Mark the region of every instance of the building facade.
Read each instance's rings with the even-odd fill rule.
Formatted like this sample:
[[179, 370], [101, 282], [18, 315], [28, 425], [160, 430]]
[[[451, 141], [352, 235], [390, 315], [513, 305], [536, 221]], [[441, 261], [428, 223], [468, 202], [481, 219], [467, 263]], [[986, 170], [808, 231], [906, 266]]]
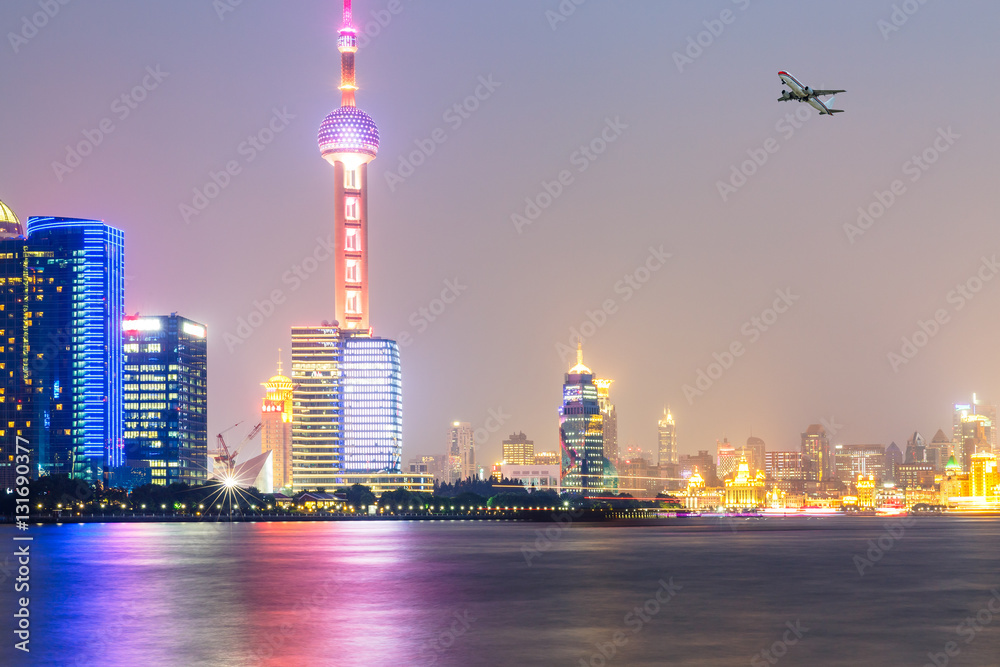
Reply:
[[662, 468], [670, 464], [677, 464], [679, 460], [677, 448], [677, 439], [676, 434], [675, 421], [669, 409], [665, 407], [663, 416], [658, 423], [658, 464]]
[[290, 378], [283, 375], [281, 362], [279, 357], [277, 373], [264, 383], [265, 391], [261, 407], [261, 443], [262, 453], [271, 452], [272, 482], [275, 489], [281, 490], [292, 486], [292, 431], [294, 386]]
[[530, 466], [535, 464], [534, 442], [527, 439], [527, 436], [522, 432], [510, 434], [509, 438], [503, 441], [502, 446], [503, 460], [504, 464], [520, 466]]
[[370, 336], [367, 332], [343, 331], [343, 358], [340, 364], [343, 411], [343, 470], [347, 473], [400, 473], [402, 469], [402, 392], [401, 367], [398, 347], [395, 341]]
[[833, 466], [830, 447], [825, 428], [819, 424], [813, 424], [808, 427], [806, 432], [801, 434], [801, 451], [803, 455], [806, 480], [822, 482], [828, 480], [832, 475]]
[[202, 324], [173, 314], [168, 316], [125, 317], [122, 324], [123, 348], [123, 427], [124, 449], [131, 485], [152, 484], [168, 485], [174, 483], [197, 484], [207, 481], [208, 452], [207, 403], [207, 328]]
[[336, 488], [336, 476], [342, 469], [342, 402], [340, 366], [342, 341], [339, 329], [333, 326], [327, 325], [316, 327], [292, 327], [292, 379], [293, 389], [292, 446], [292, 482], [294, 491]]
[[603, 418], [593, 372], [583, 363], [582, 344], [577, 350], [577, 363], [564, 375], [563, 398], [559, 411], [559, 433], [563, 458], [562, 467], [563, 473], [562, 484], [565, 490], [589, 496], [601, 494], [606, 487], [605, 477], [608, 472], [605, 465], [603, 434]]

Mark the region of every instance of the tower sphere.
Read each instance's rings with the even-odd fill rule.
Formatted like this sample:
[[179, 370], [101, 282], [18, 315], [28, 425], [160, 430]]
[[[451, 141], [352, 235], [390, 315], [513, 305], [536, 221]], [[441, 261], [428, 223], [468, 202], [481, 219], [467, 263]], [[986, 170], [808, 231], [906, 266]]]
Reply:
[[[355, 106], [342, 106], [329, 114], [321, 124], [318, 135], [318, 142], [322, 157], [332, 163], [339, 161], [368, 162], [376, 157], [379, 144], [379, 133], [376, 124], [367, 113]], [[351, 160], [344, 160], [348, 156], [356, 156]]]

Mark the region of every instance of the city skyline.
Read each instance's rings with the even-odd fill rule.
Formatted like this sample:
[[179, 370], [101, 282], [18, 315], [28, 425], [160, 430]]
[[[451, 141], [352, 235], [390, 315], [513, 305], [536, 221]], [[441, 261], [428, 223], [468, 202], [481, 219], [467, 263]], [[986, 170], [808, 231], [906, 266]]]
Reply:
[[[687, 63], [673, 57], [720, 15], [711, 7], [586, 4], [553, 24], [547, 4], [510, 2], [498, 7], [404, 7], [362, 41], [365, 106], [383, 129], [381, 156], [372, 174], [372, 290], [377, 335], [400, 340], [407, 404], [404, 458], [439, 452], [442, 428], [459, 419], [479, 429], [495, 411], [510, 417], [476, 449], [480, 462], [499, 460], [502, 438], [522, 430], [544, 451], [556, 450], [555, 411], [573, 329], [584, 332], [587, 359], [614, 383], [619, 443], [656, 449], [656, 420], [667, 402], [677, 420], [678, 453], [692, 454], [727, 435], [738, 444], [752, 431], [776, 450], [794, 450], [804, 427], [822, 420], [839, 426], [830, 443], [905, 442], [910, 433], [949, 430], [950, 406], [973, 392], [992, 404], [1000, 397], [989, 326], [999, 298], [993, 278], [988, 178], [996, 143], [987, 114], [996, 91], [981, 91], [978, 104], [957, 104], [954, 95], [996, 64], [997, 54], [977, 46], [988, 21], [926, 5], [895, 33], [879, 30], [892, 7], [857, 4], [852, 12], [797, 8], [782, 17], [772, 8], [733, 2], [734, 21]], [[63, 7], [37, 35], [5, 53], [15, 98], [0, 197], [21, 217], [56, 215], [100, 219], [126, 234], [126, 313], [179, 312], [209, 327], [210, 435], [257, 413], [260, 383], [272, 374], [275, 349], [287, 349], [289, 327], [333, 318], [329, 169], [315, 154], [315, 129], [336, 93], [338, 2], [312, 2], [291, 11], [247, 4], [220, 15], [210, 5]], [[813, 81], [847, 87], [837, 119], [782, 121], [791, 111], [773, 103], [782, 67]], [[906, 189], [861, 235], [844, 227], [888, 194], [897, 178]], [[770, 139], [779, 147], [732, 192], [719, 191]], [[0, 9], [0, 22], [14, 30], [36, 5], [12, 2]], [[71, 115], [34, 84], [43, 77], [75, 101]], [[599, 62], [605, 31], [633, 37], [614, 46], [618, 61]], [[354, 8], [362, 27], [388, 5], [365, 1]], [[296, 43], [294, 50], [258, 44], [253, 26], [268, 26], [277, 44]], [[527, 225], [526, 198], [545, 203], [543, 192], [555, 200]], [[703, 391], [696, 381], [714, 362], [724, 371]], [[600, 138], [607, 148], [592, 160], [578, 148]], [[535, 150], [529, 164], [509, 149], [511, 140]], [[476, 164], [489, 188], [468, 184], [469, 164]], [[947, 52], [925, 48], [944, 33], [956, 48]], [[64, 147], [88, 142], [91, 150], [74, 161]], [[726, 369], [722, 360], [736, 341], [746, 348]], [[925, 171], [910, 156], [940, 151]], [[834, 66], [822, 52], [845, 48], [854, 45]], [[902, 336], [919, 343], [904, 364]], [[422, 59], [433, 59], [440, 76], [426, 78]], [[787, 33], [785, 26], [810, 24], [825, 30]], [[982, 291], [956, 288], [979, 276]], [[608, 215], [628, 221], [606, 233]], [[495, 164], [474, 161], [480, 154], [497, 154]], [[531, 324], [512, 330], [512, 314]], [[685, 384], [704, 392], [688, 401]], [[770, 34], [780, 46], [759, 45]], [[510, 35], [526, 46], [511, 50]]]

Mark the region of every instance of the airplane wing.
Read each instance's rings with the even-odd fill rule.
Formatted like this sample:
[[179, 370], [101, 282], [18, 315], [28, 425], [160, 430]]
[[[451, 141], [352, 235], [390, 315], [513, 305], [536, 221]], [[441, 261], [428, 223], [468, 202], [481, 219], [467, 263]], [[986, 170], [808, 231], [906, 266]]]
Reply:
[[813, 90], [812, 93], [813, 96], [818, 96], [833, 95], [838, 93], [847, 92], [844, 90]]

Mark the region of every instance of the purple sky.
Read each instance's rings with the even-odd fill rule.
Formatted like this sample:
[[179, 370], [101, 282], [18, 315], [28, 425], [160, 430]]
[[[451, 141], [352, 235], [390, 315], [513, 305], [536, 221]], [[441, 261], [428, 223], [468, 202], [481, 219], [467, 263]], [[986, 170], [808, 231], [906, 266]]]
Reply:
[[[569, 17], [559, 16], [560, 0], [474, 2], [355, 0], [357, 23], [375, 26], [358, 55], [358, 103], [381, 127], [381, 150], [370, 171], [372, 319], [376, 334], [404, 340], [404, 457], [441, 452], [452, 419], [483, 427], [493, 411], [505, 414], [503, 426], [484, 443], [481, 463], [497, 460], [504, 435], [523, 429], [541, 449], [555, 449], [564, 360], [556, 347], [610, 302], [604, 326], [586, 328], [585, 359], [598, 375], [612, 378], [621, 442], [654, 449], [657, 418], [667, 402], [675, 412], [682, 454], [757, 435], [773, 449], [797, 449], [801, 431], [821, 418], [837, 425], [834, 443], [904, 442], [910, 433], [950, 428], [950, 403], [971, 397], [1000, 399], [996, 330], [1000, 285], [988, 260], [1000, 252], [996, 208], [999, 6], [992, 2], [902, 3], [916, 13], [893, 15], [893, 2], [582, 2]], [[126, 230], [128, 312], [183, 315], [207, 324], [210, 332], [210, 433], [258, 415], [261, 383], [274, 372], [277, 348], [284, 348], [287, 371], [290, 326], [332, 319], [333, 262], [320, 263], [304, 282], [290, 276], [332, 230], [333, 170], [320, 158], [314, 136], [323, 117], [339, 104], [338, 2], [248, 0], [219, 14], [232, 1], [72, 2], [46, 18], [37, 0], [7, 0], [0, 5], [4, 99], [0, 197], [20, 215], [95, 217]], [[830, 119], [793, 102], [778, 103], [781, 69], [815, 88], [847, 88], [835, 104], [847, 112]], [[238, 346], [223, 337], [277, 289], [284, 301]], [[684, 389], [736, 342], [744, 350], [703, 394], [686, 398]], [[203, 210], [185, 220], [181, 210], [232, 160], [237, 172]], [[511, 216], [559, 182], [562, 190], [531, 224], [516, 228]], [[889, 361], [936, 311], [942, 322], [904, 364]], [[444, 139], [410, 175], [400, 164], [439, 128]], [[792, 305], [764, 330], [754, 324], [776, 300], [776, 290], [790, 290]], [[432, 322], [421, 318], [451, 280], [461, 292]], [[897, 179], [893, 203], [865, 229], [855, 228], [859, 210], [888, 200]], [[720, 195], [719, 185], [755, 155], [744, 183]], [[483, 79], [494, 82], [464, 116], [448, 110], [475, 94]], [[67, 171], [67, 145], [97, 144]], [[610, 141], [592, 161], [578, 151], [603, 134]], [[271, 124], [278, 131], [266, 147], [244, 142]], [[660, 248], [671, 257], [647, 275], [640, 267]], [[638, 289], [627, 288], [626, 275], [649, 279]], [[918, 167], [911, 159], [926, 152], [935, 162]], [[956, 290], [971, 280], [969, 297]]]

